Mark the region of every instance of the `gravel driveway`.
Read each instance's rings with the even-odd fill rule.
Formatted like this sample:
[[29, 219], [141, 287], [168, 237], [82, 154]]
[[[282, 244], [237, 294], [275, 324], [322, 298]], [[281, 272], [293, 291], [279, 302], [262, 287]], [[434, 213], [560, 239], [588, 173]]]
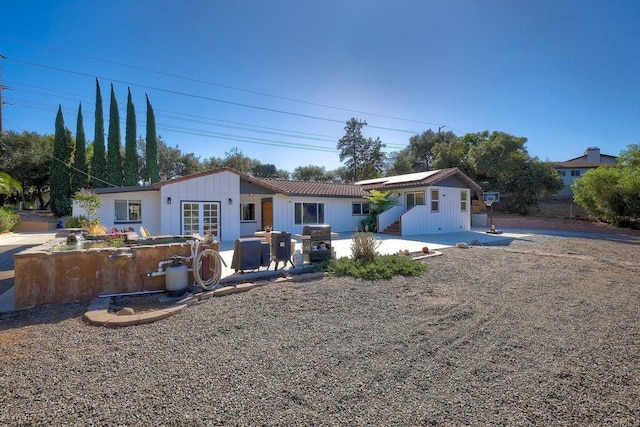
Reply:
[[271, 284], [247, 293], [207, 300], [159, 323], [119, 329], [89, 326], [80, 319], [87, 305], [69, 304], [0, 315], [0, 425], [412, 425], [640, 425], [640, 237], [602, 235], [598, 238], [570, 238], [536, 235], [507, 245], [443, 249], [444, 256], [428, 259], [429, 271], [420, 277], [371, 282], [333, 277], [306, 283]]

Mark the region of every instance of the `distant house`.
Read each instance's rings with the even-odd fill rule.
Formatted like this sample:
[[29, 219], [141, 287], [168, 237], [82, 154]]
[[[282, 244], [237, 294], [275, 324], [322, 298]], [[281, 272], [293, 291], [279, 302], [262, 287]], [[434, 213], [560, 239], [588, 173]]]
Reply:
[[599, 147], [589, 147], [582, 156], [562, 162], [554, 162], [554, 167], [562, 178], [565, 186], [555, 195], [558, 197], [573, 197], [571, 186], [576, 179], [584, 175], [588, 170], [603, 166], [614, 166], [617, 162], [617, 156], [601, 154]]
[[[98, 215], [102, 224], [110, 228], [145, 227], [151, 234], [176, 235], [212, 235], [219, 241], [231, 241], [267, 228], [300, 234], [306, 224], [330, 224], [334, 232], [350, 232], [359, 227], [361, 220], [370, 214], [370, 205], [366, 197], [371, 189], [392, 191], [400, 203], [381, 215], [379, 228], [395, 234], [408, 235], [453, 231], [469, 230], [471, 225], [471, 198], [474, 191], [481, 191], [478, 185], [456, 168], [446, 169], [363, 181], [352, 184], [325, 183], [252, 177], [229, 168], [222, 168], [161, 182], [148, 186], [141, 186], [95, 189], [102, 202]], [[84, 214], [78, 206], [74, 206], [74, 215]]]

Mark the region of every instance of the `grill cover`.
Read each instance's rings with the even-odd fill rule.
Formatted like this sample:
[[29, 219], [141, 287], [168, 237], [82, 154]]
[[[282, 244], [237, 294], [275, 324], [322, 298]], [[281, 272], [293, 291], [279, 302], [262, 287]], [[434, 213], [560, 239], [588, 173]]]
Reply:
[[270, 261], [269, 248], [268, 244], [263, 244], [260, 238], [240, 238], [235, 241], [234, 250], [231, 266], [236, 271], [252, 270], [259, 269], [260, 266], [269, 266]]

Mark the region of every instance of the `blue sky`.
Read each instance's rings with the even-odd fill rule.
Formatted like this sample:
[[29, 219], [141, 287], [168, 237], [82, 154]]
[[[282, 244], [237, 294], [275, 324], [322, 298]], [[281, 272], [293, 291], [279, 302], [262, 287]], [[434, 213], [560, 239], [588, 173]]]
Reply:
[[204, 158], [223, 157], [236, 146], [247, 156], [292, 171], [296, 166], [319, 165], [331, 170], [341, 166], [335, 144], [344, 133], [344, 122], [352, 116], [369, 122], [364, 135], [383, 139], [387, 152], [400, 150], [414, 134], [441, 126], [458, 134], [497, 130], [528, 138], [527, 151], [543, 160], [565, 160], [582, 155], [587, 147], [598, 146], [604, 154], [617, 155], [630, 144], [640, 142], [640, 25], [640, 1], [570, 1], [386, 0], [260, 1], [170, 0], [3, 1], [0, 46], [4, 90], [3, 123], [5, 130], [53, 133], [57, 104], [62, 104], [66, 126], [75, 132], [77, 108], [82, 101], [86, 136], [93, 140], [96, 77], [100, 82], [107, 121], [110, 84], [114, 85], [124, 132], [127, 86], [131, 89], [137, 112], [138, 134], [145, 136], [145, 92], [155, 109], [158, 133], [166, 143]]

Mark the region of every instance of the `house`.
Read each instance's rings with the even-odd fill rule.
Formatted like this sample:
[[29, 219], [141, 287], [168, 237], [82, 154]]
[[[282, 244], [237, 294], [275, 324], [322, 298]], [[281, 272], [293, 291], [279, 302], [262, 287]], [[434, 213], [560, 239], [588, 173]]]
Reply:
[[573, 198], [571, 187], [574, 181], [584, 175], [588, 170], [603, 166], [615, 166], [617, 162], [617, 156], [601, 154], [599, 147], [589, 147], [582, 156], [562, 162], [553, 162], [554, 167], [562, 178], [565, 186], [556, 194], [557, 197], [566, 198]]
[[[306, 224], [330, 224], [334, 232], [351, 232], [358, 228], [362, 219], [370, 214], [370, 204], [366, 197], [371, 189], [392, 191], [398, 198], [399, 204], [380, 215], [379, 231], [395, 224], [389, 231], [396, 234], [409, 235], [450, 231], [469, 230], [471, 225], [471, 191], [480, 191], [480, 187], [456, 168], [446, 169], [363, 181], [352, 184], [324, 183], [252, 177], [229, 168], [222, 168], [160, 182], [155, 185], [94, 189], [102, 202], [97, 214], [102, 224], [110, 228], [144, 227], [153, 235], [212, 235], [219, 241], [231, 241], [269, 227], [274, 230], [285, 230], [294, 234], [302, 232]], [[74, 206], [74, 215], [84, 214], [79, 206]]]

